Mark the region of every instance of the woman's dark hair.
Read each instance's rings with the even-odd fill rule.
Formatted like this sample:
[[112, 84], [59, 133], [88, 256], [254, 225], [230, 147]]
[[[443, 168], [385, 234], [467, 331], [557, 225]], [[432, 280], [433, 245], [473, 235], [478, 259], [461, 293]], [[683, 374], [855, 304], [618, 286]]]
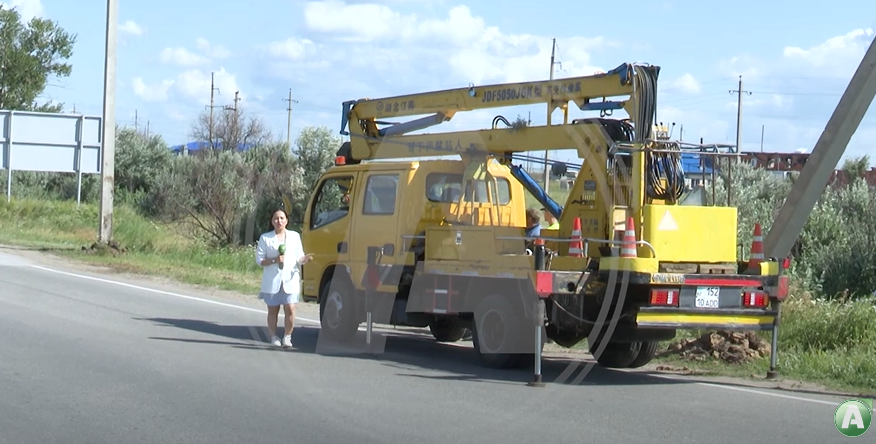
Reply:
[[288, 221], [288, 214], [285, 209], [284, 207], [280, 206], [273, 210], [270, 214], [269, 220], [268, 223], [270, 228], [273, 229], [273, 225], [272, 221], [274, 216], [277, 212], [282, 212], [287, 219]]

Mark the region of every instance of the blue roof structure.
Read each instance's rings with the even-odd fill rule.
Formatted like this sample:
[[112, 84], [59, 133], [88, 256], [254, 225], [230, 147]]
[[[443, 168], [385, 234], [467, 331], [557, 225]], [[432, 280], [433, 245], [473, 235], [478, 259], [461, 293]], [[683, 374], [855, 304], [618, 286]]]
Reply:
[[[712, 167], [714, 156], [700, 156], [700, 154], [694, 153], [682, 153], [681, 158], [682, 168], [685, 174], [705, 174], [709, 175], [712, 174]], [[703, 164], [701, 166], [701, 160]]]
[[[203, 149], [210, 149], [211, 146], [209, 142], [205, 141], [197, 141], [193, 142], [189, 142], [184, 144], [176, 145], [170, 147], [171, 151], [175, 153], [180, 153], [185, 147], [189, 152], [202, 150]], [[238, 144], [237, 151], [244, 151], [248, 150], [252, 148], [252, 144]], [[216, 144], [216, 149], [222, 149], [222, 142], [218, 141]]]

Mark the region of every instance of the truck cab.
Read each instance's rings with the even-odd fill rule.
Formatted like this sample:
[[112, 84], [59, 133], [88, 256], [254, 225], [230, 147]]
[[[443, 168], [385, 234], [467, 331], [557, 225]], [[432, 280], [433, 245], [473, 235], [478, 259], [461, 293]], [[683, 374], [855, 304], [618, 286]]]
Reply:
[[[303, 267], [303, 295], [306, 300], [320, 301], [320, 313], [341, 325], [351, 324], [346, 316], [361, 318], [361, 309], [343, 310], [356, 304], [355, 294], [365, 290], [364, 279], [368, 262], [369, 247], [381, 247], [380, 265], [389, 272], [376, 289], [380, 293], [396, 295], [395, 307], [404, 313], [403, 304], [418, 262], [424, 256], [423, 233], [427, 227], [439, 224], [518, 227], [522, 236], [525, 225], [525, 189], [512, 175], [508, 168], [491, 158], [484, 166], [489, 175], [480, 176], [468, 174], [462, 160], [384, 161], [346, 164], [342, 156], [319, 180], [306, 209], [302, 231], [304, 250], [314, 255], [312, 260]], [[435, 325], [434, 319], [406, 319], [398, 315], [390, 323], [422, 327]]]

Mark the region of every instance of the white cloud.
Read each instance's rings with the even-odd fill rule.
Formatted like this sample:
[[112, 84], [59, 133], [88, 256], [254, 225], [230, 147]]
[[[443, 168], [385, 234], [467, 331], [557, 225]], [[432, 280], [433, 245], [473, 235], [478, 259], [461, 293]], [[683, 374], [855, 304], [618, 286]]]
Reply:
[[[186, 71], [178, 75], [175, 85], [175, 91], [185, 98], [200, 103], [209, 104], [211, 83], [211, 73], [195, 69]], [[232, 105], [235, 92], [240, 90], [237, 81], [236, 76], [227, 72], [223, 67], [220, 70], [213, 72], [214, 77], [213, 81], [218, 91], [214, 92], [216, 104], [225, 104]], [[240, 98], [243, 99], [247, 96], [241, 91]]]
[[[134, 79], [132, 85], [135, 95], [146, 101], [155, 102], [179, 99], [195, 104], [209, 104], [211, 89], [211, 72], [205, 72], [198, 69], [190, 69], [180, 73], [173, 79], [166, 79], [154, 84], [147, 84], [139, 77]], [[213, 72], [213, 83], [216, 89], [214, 96], [215, 105], [233, 105], [234, 92], [240, 91], [239, 98], [242, 100], [246, 98], [246, 94], [239, 87], [236, 77], [223, 68]]]
[[[543, 79], [548, 78], [551, 47], [551, 38], [526, 34], [505, 34], [497, 27], [488, 25], [482, 17], [473, 16], [468, 6], [456, 6], [448, 10], [443, 18], [426, 18], [413, 14], [402, 14], [383, 4], [349, 4], [339, 0], [326, 0], [307, 3], [304, 8], [305, 26], [312, 32], [325, 37], [321, 41], [339, 43], [347, 49], [340, 51], [318, 51], [319, 56], [349, 68], [360, 67], [374, 69], [385, 78], [390, 74], [398, 79], [411, 79], [423, 88], [422, 79], [432, 77], [434, 86], [478, 84]], [[557, 76], [583, 75], [607, 68], [592, 64], [590, 50], [611, 45], [600, 37], [572, 37], [562, 39], [560, 54], [563, 69]], [[316, 51], [308, 52], [313, 40], [290, 39], [283, 42], [274, 42], [267, 52], [275, 57], [309, 59]], [[375, 23], [371, 26], [361, 26], [360, 23]], [[399, 88], [405, 84], [393, 81]]]
[[205, 53], [208, 57], [216, 59], [224, 59], [230, 57], [231, 53], [229, 50], [222, 46], [218, 45], [212, 45], [210, 42], [203, 38], [198, 38], [196, 42], [198, 49]]
[[314, 43], [308, 39], [289, 38], [283, 41], [271, 42], [266, 49], [268, 54], [273, 57], [278, 59], [293, 60], [299, 60], [303, 58], [308, 54], [312, 54], [315, 47]]
[[173, 84], [173, 80], [165, 80], [159, 83], [152, 85], [147, 85], [142, 78], [138, 77], [133, 79], [132, 84], [134, 94], [147, 102], [162, 102], [167, 100], [168, 96], [168, 90]]
[[42, 17], [44, 13], [44, 8], [40, 0], [11, 0], [9, 1], [0, 1], [0, 5], [5, 9], [16, 9], [21, 16], [22, 20], [26, 22], [35, 17]]
[[671, 83], [671, 88], [679, 90], [686, 94], [699, 94], [702, 90], [701, 86], [697, 80], [695, 79], [693, 75], [689, 73], [686, 73]]
[[202, 65], [208, 63], [209, 59], [203, 56], [193, 53], [182, 47], [176, 48], [165, 48], [160, 55], [160, 60], [166, 64], [171, 64], [184, 67], [188, 67]]
[[852, 74], [846, 70], [857, 65], [862, 57], [863, 53], [869, 45], [874, 35], [872, 28], [854, 30], [844, 35], [830, 38], [823, 43], [808, 49], [803, 49], [799, 47], [786, 47], [783, 52], [783, 56], [787, 61], [800, 63], [807, 66], [811, 69], [816, 69], [825, 73], [836, 74]]
[[194, 67], [207, 64], [213, 59], [224, 59], [231, 55], [230, 51], [219, 45], [213, 45], [207, 40], [199, 37], [196, 41], [196, 45], [201, 54], [193, 52], [183, 47], [169, 48], [165, 48], [160, 54], [159, 58], [164, 63], [184, 67]]
[[136, 36], [142, 36], [144, 32], [143, 28], [138, 24], [131, 20], [127, 20], [122, 24], [119, 25], [118, 30], [121, 32], [129, 34]]

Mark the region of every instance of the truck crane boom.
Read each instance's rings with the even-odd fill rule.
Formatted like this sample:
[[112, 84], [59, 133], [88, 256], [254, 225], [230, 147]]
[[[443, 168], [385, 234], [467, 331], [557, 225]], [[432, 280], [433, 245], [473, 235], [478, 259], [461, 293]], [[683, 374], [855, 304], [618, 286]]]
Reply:
[[[563, 109], [568, 123], [568, 103], [573, 102], [581, 111], [598, 111], [606, 113], [622, 109], [632, 118], [632, 128], [640, 128], [637, 141], [642, 141], [650, 135], [656, 108], [656, 83], [660, 67], [625, 63], [606, 73], [547, 81], [538, 81], [478, 86], [376, 99], [365, 99], [344, 102], [341, 134], [350, 136], [351, 140], [344, 148], [347, 163], [357, 163], [362, 160], [405, 158], [418, 156], [481, 153], [495, 154], [552, 149], [570, 149], [580, 145], [576, 139], [587, 136], [588, 128], [570, 131], [566, 137], [559, 137], [551, 126], [528, 127], [525, 135], [514, 133], [515, 128], [496, 128], [497, 118], [492, 129], [456, 132], [449, 138], [440, 133], [413, 135], [405, 134], [448, 122], [458, 113], [471, 110], [545, 103], [550, 104], [552, 110]], [[389, 123], [379, 119], [430, 114], [431, 115], [403, 123]], [[583, 159], [588, 153], [579, 148], [579, 154]], [[621, 96], [622, 100], [606, 100]]]
[[[657, 78], [660, 66], [624, 63], [606, 73], [547, 81], [536, 81], [462, 88], [376, 99], [364, 99], [344, 102], [341, 133], [351, 137], [337, 153], [349, 164], [357, 164], [363, 160], [394, 159], [429, 156], [459, 155], [464, 156], [494, 156], [510, 166], [513, 175], [558, 219], [562, 218], [563, 207], [553, 200], [522, 168], [510, 164], [512, 154], [531, 151], [575, 149], [580, 159], [589, 159], [596, 168], [608, 161], [607, 152], [616, 142], [642, 142], [650, 136], [656, 111]], [[562, 125], [527, 126], [525, 132], [514, 126], [498, 129], [497, 122], [508, 119], [497, 115], [491, 129], [446, 133], [406, 134], [450, 121], [459, 111], [526, 105], [546, 102], [553, 109], [563, 109], [565, 118]], [[631, 117], [630, 122], [614, 119], [590, 118], [567, 121], [570, 101], [583, 111], [599, 111], [601, 116], [609, 115], [616, 110], [623, 110]], [[428, 114], [432, 115], [407, 122], [391, 124], [377, 119]], [[604, 171], [582, 167], [590, 177], [604, 177]]]

